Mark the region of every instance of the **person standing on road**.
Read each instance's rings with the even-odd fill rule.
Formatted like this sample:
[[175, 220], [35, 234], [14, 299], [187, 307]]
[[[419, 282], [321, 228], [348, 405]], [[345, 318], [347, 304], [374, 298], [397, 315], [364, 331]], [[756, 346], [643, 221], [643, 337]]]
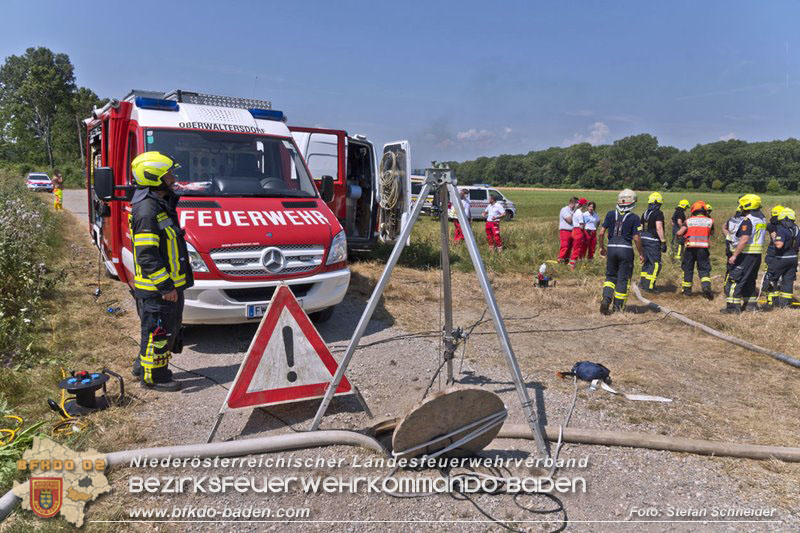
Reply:
[[694, 267], [696, 263], [701, 282], [703, 296], [710, 300], [714, 298], [711, 288], [711, 267], [709, 247], [711, 235], [714, 231], [713, 219], [707, 216], [706, 206], [703, 201], [696, 201], [691, 207], [691, 215], [676, 235], [684, 238], [686, 248], [683, 254], [682, 263], [682, 268], [684, 275], [682, 286], [684, 295], [689, 297], [692, 293]]
[[569, 201], [567, 205], [560, 210], [559, 219], [560, 250], [558, 258], [559, 262], [568, 263], [573, 245], [572, 238], [573, 223], [572, 216], [578, 201], [578, 197], [572, 197]]
[[54, 209], [58, 211], [63, 209], [63, 178], [59, 170], [55, 169], [53, 173], [53, 177], [51, 181], [53, 185], [54, 203]]
[[648, 208], [642, 216], [642, 227], [641, 236], [645, 259], [642, 265], [640, 276], [640, 289], [652, 293], [655, 289], [656, 281], [662, 265], [662, 253], [666, 253], [666, 242], [664, 232], [664, 215], [661, 209], [663, 198], [659, 192], [653, 192], [648, 199]]
[[767, 267], [766, 271], [762, 279], [761, 288], [761, 294], [766, 295], [766, 300], [769, 305], [773, 304], [773, 297], [776, 296], [775, 292], [777, 288], [771, 281], [774, 276], [774, 267], [773, 263], [777, 252], [776, 243], [777, 229], [780, 224], [778, 218], [785, 207], [776, 204], [771, 211], [771, 217], [767, 223], [767, 233], [770, 238], [770, 243], [767, 248], [764, 260]]
[[769, 282], [772, 291], [768, 297], [769, 305], [763, 310], [770, 310], [776, 307], [784, 308], [790, 306], [793, 300], [793, 287], [798, 266], [798, 248], [800, 244], [800, 233], [796, 224], [796, 216], [794, 210], [784, 207], [777, 218], [778, 222], [774, 229], [773, 243], [775, 248], [775, 254], [772, 260], [771, 268], [768, 270]]
[[767, 224], [761, 209], [761, 198], [754, 194], [746, 194], [740, 198], [739, 205], [742, 215], [742, 219], [732, 232], [734, 237], [733, 245], [734, 249], [728, 262], [732, 265], [725, 288], [726, 300], [726, 306], [721, 312], [728, 313], [739, 313], [748, 307], [757, 308], [756, 282], [767, 232]]
[[[454, 231], [454, 242], [457, 243], [464, 241], [464, 237], [463, 230], [457, 216], [457, 212], [451, 201], [451, 204], [448, 211], [448, 216], [453, 222], [455, 230]], [[460, 199], [464, 213], [468, 221], [471, 221], [471, 204], [469, 199], [467, 189], [460, 190]]]
[[143, 386], [163, 391], [175, 391], [180, 389], [180, 383], [173, 380], [168, 365], [173, 352], [179, 353], [182, 348], [181, 332], [185, 290], [193, 285], [193, 277], [183, 230], [180, 226], [176, 209], [178, 198], [172, 190], [176, 178], [172, 172], [180, 167], [170, 158], [158, 152], [153, 151], [140, 154], [132, 162], [132, 171], [137, 187], [131, 202], [131, 213], [129, 217], [130, 235], [133, 246], [134, 276], [134, 290], [141, 323], [140, 353], [134, 363], [133, 374], [141, 378]]
[[[635, 244], [641, 260], [644, 261], [644, 253], [639, 233], [640, 219], [636, 214], [632, 212], [636, 204], [637, 197], [635, 192], [629, 189], [624, 189], [618, 196], [616, 209], [608, 212], [598, 235], [601, 256], [607, 256], [606, 277], [604, 284], [600, 312], [606, 316], [614, 311], [623, 311], [628, 296], [627, 292], [633, 271], [634, 262], [633, 245]], [[605, 234], [609, 232], [608, 253], [605, 246]]]
[[680, 259], [682, 255], [684, 247], [684, 239], [677, 236], [677, 233], [684, 224], [686, 219], [685, 210], [690, 207], [689, 201], [686, 199], [682, 199], [676, 207], [672, 217], [672, 246], [671, 250], [673, 259]]
[[585, 254], [585, 250], [587, 238], [585, 227], [583, 208], [587, 203], [586, 198], [579, 198], [576, 208], [572, 216], [573, 227], [572, 234], [572, 249], [569, 264], [571, 270], [575, 269], [577, 261]]
[[500, 234], [500, 227], [499, 223], [505, 215], [505, 208], [497, 202], [497, 198], [492, 195], [489, 198], [489, 204], [483, 212], [483, 214], [486, 218], [486, 225], [485, 227], [490, 250], [498, 252], [502, 252], [503, 248], [503, 243]]
[[587, 260], [592, 262], [597, 244], [597, 229], [600, 221], [599, 216], [596, 212], [596, 205], [593, 201], [587, 203], [587, 211], [583, 214], [585, 227], [587, 236], [586, 247], [585, 246]]

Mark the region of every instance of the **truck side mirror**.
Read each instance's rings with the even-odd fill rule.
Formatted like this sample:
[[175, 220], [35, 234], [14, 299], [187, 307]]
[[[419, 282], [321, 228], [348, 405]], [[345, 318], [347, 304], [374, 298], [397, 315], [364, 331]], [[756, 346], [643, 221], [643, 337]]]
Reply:
[[113, 200], [114, 192], [114, 178], [113, 169], [109, 167], [99, 167], [94, 169], [94, 190], [97, 197], [101, 200], [107, 202]]
[[326, 175], [321, 177], [321, 190], [320, 190], [323, 201], [327, 203], [333, 199], [334, 195], [334, 181], [333, 177], [329, 175]]

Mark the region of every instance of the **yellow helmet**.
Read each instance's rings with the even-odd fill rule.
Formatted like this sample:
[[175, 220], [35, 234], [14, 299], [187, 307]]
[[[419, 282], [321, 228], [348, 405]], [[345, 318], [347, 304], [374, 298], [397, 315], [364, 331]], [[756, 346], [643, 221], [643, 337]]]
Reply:
[[784, 207], [780, 205], [777, 205], [772, 208], [771, 212], [771, 216], [774, 217], [778, 217], [784, 209]]
[[706, 209], [707, 213], [711, 213], [713, 209], [711, 204], [710, 203], [706, 203]]
[[139, 155], [131, 162], [131, 169], [137, 185], [145, 187], [158, 187], [162, 185], [162, 177], [172, 170], [179, 168], [179, 165], [175, 163], [172, 159], [156, 151], [149, 151]]
[[663, 198], [660, 192], [654, 192], [652, 193], [651, 193], [648, 199], [648, 203], [651, 204], [655, 203], [660, 204], [664, 203], [663, 202]]
[[678, 207], [684, 209], [686, 209], [690, 207], [690, 204], [688, 200], [687, 199], [683, 199], [678, 203]]
[[739, 199], [739, 203], [738, 205], [740, 209], [747, 211], [758, 209], [761, 207], [761, 200], [760, 196], [753, 194], [746, 194]]
[[783, 208], [779, 215], [778, 216], [778, 220], [783, 220], [788, 219], [795, 222], [796, 218], [795, 212], [793, 209], [789, 208]]

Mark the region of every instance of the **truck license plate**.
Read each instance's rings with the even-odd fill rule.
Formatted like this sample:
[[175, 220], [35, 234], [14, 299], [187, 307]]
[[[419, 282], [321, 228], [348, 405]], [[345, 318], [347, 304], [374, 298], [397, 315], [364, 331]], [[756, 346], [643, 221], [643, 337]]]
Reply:
[[[264, 314], [269, 306], [269, 302], [265, 302], [267, 303], [249, 304], [246, 307], [246, 317], [249, 319], [261, 318]], [[297, 299], [298, 303], [300, 304], [301, 308], [303, 303], [302, 299]]]

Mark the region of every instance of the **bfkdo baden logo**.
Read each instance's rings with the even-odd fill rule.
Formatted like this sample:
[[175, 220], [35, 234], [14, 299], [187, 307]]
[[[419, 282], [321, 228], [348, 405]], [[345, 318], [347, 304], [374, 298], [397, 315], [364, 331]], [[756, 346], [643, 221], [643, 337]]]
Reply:
[[84, 521], [84, 509], [87, 503], [94, 501], [99, 495], [112, 491], [104, 472], [107, 466], [105, 456], [93, 450], [88, 450], [78, 453], [47, 438], [34, 437], [31, 449], [24, 452], [22, 459], [17, 461], [17, 471], [30, 473], [30, 478], [26, 483], [15, 482], [12, 492], [22, 500], [21, 505], [41, 518], [53, 518], [59, 515], [77, 527], [81, 527]]
[[63, 500], [63, 478], [33, 477], [29, 480], [30, 486], [30, 506], [32, 511], [38, 516], [44, 518], [50, 518], [58, 514], [61, 508]]

